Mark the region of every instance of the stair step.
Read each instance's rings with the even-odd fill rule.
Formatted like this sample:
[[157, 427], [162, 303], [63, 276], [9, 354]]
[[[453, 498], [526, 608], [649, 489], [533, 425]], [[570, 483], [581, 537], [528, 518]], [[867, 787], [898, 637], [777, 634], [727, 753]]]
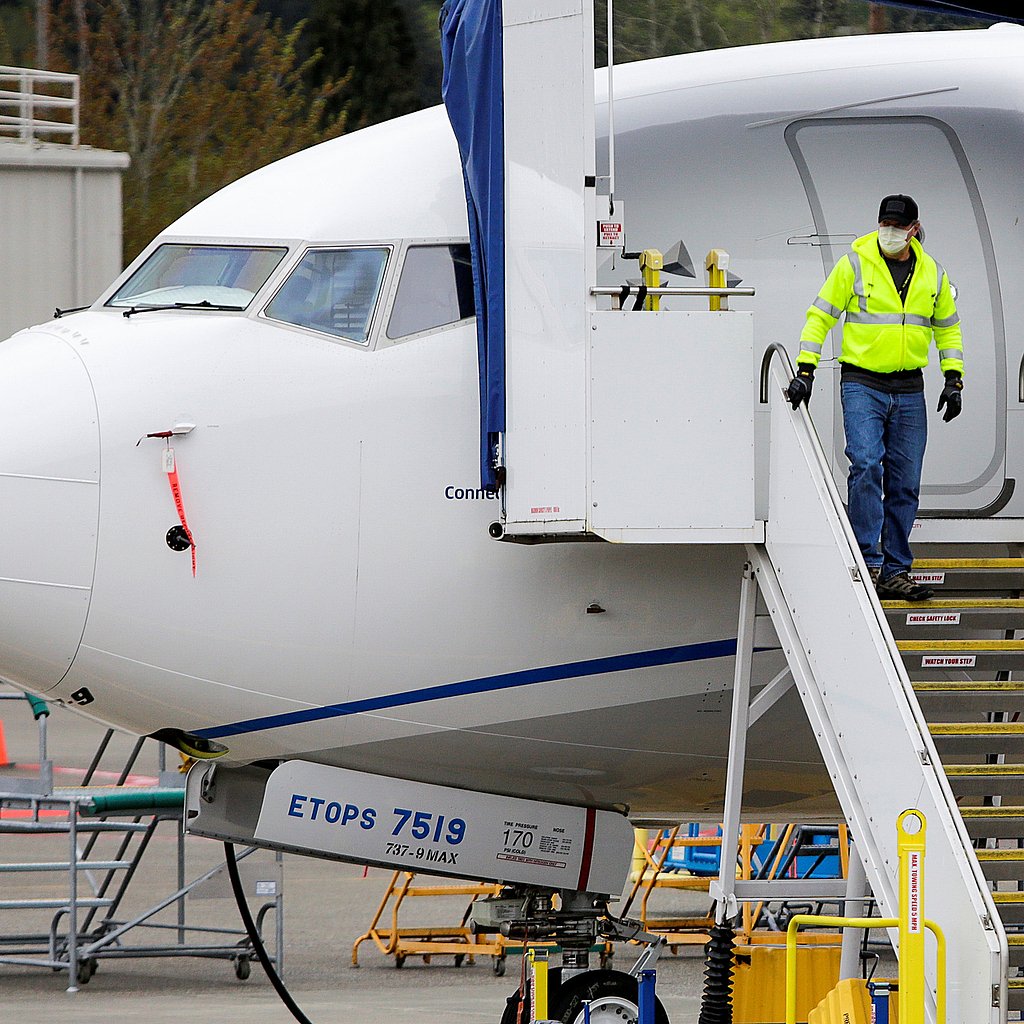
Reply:
[[1011, 892], [993, 892], [992, 897], [998, 910], [1000, 917], [1004, 924], [1019, 924], [1024, 923], [1024, 892], [1013, 891]]
[[897, 640], [897, 647], [902, 651], [923, 651], [934, 650], [939, 651], [970, 652], [993, 651], [1020, 652], [1024, 651], [1024, 640], [988, 639], [940, 639], [936, 640]]
[[976, 838], [1016, 838], [1024, 834], [1024, 805], [1004, 805], [999, 807], [985, 806], [969, 806], [959, 808], [970, 836]]
[[1001, 632], [1024, 628], [1024, 598], [989, 598], [966, 597], [934, 599], [924, 602], [894, 601], [884, 600], [882, 605], [891, 629], [897, 637], [915, 638], [935, 636], [955, 630], [963, 634], [997, 630]]
[[1012, 978], [1007, 980], [1008, 990], [1008, 1008], [1011, 1010], [1017, 1010], [1024, 1009], [1024, 978]]
[[1024, 668], [1024, 640], [996, 640], [928, 639], [922, 640], [896, 640], [897, 645], [909, 673], [955, 670], [991, 672]]
[[981, 558], [951, 558], [915, 559], [912, 567], [913, 571], [931, 571], [945, 569], [1015, 569], [1024, 570], [1024, 558], [1003, 557], [993, 558], [985, 557]]
[[[1024, 880], [1024, 849], [982, 849], [974, 851], [982, 869], [985, 877], [991, 880]], [[1024, 935], [1020, 935], [1021, 946], [1024, 951]]]
[[952, 723], [931, 723], [929, 729], [940, 753], [977, 754], [1017, 753], [1024, 750], [1024, 722], [967, 723], [956, 722]]
[[953, 791], [957, 796], [978, 795], [1024, 796], [1024, 764], [1018, 763], [1009, 764], [961, 765], [956, 764], [944, 766]]
[[934, 681], [915, 681], [912, 685], [925, 714], [955, 712], [1024, 711], [1024, 680], [980, 680], [958, 681], [938, 680]]
[[963, 558], [959, 559], [920, 559], [915, 561], [910, 574], [915, 578], [926, 577], [922, 581], [940, 592], [952, 590], [983, 590], [1010, 591], [1024, 588], [1024, 558]]
[[1024, 933], [1008, 933], [1007, 938], [1009, 957], [1009, 962], [1011, 967], [1019, 967], [1024, 966]]

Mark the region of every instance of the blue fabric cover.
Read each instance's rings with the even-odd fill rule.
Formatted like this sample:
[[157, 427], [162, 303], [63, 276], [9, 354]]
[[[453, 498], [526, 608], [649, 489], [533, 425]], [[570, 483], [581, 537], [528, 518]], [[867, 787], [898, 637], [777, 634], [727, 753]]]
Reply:
[[497, 488], [497, 444], [505, 425], [505, 306], [503, 74], [501, 0], [446, 0], [440, 15], [443, 66], [442, 95], [459, 146], [467, 199], [477, 321], [480, 386], [481, 486]]

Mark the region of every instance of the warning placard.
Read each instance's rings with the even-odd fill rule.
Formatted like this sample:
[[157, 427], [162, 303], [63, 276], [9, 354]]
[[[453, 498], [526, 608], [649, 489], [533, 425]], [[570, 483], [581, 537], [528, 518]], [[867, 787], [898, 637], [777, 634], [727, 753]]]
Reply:
[[619, 220], [598, 221], [598, 248], [622, 248], [624, 244], [624, 224]]

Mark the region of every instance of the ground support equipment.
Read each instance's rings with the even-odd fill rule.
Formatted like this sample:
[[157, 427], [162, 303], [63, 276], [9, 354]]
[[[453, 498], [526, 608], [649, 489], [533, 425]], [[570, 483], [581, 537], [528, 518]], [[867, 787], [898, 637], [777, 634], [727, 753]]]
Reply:
[[[396, 968], [401, 968], [410, 956], [422, 957], [425, 964], [436, 956], [453, 956], [456, 968], [467, 962], [472, 965], [477, 957], [490, 956], [494, 975], [505, 976], [507, 958], [521, 956], [530, 949], [544, 950], [551, 955], [562, 951], [556, 941], [521, 941], [502, 934], [500, 930], [490, 930], [473, 919], [474, 903], [489, 905], [488, 901], [500, 900], [506, 889], [500, 883], [415, 884], [416, 873], [396, 870], [390, 878], [381, 901], [366, 931], [355, 940], [352, 951], [352, 966], [358, 967], [358, 946], [371, 939], [384, 955], [394, 957]], [[415, 926], [399, 926], [399, 914], [406, 899], [427, 899], [433, 902], [453, 897], [470, 897], [458, 923]], [[605, 967], [612, 956], [611, 941], [593, 943], [588, 951], [598, 954], [601, 967]], [[390, 928], [381, 926], [390, 905]]]
[[[7, 857], [16, 847], [16, 836], [30, 855], [21, 860], [0, 862], [0, 875], [39, 878], [63, 876], [66, 884], [55, 895], [52, 884], [24, 885], [25, 896], [13, 897], [13, 883], [4, 887], [0, 920], [11, 930], [13, 919], [41, 911], [51, 913], [47, 930], [0, 931], [0, 963], [39, 967], [67, 973], [69, 993], [91, 980], [101, 960], [118, 958], [195, 957], [229, 960], [239, 980], [247, 979], [254, 954], [247, 934], [241, 930], [191, 924], [186, 918], [186, 898], [208, 889], [223, 869], [223, 864], [188, 882], [186, 875], [185, 838], [182, 827], [184, 789], [167, 783], [184, 782], [180, 773], [165, 771], [165, 751], [161, 743], [159, 761], [161, 787], [126, 786], [146, 739], [137, 740], [114, 786], [90, 786], [114, 732], [108, 730], [78, 788], [53, 788], [54, 771], [46, 747], [47, 704], [36, 698], [29, 699], [40, 734], [40, 772], [29, 778], [0, 777], [0, 834]], [[145, 855], [161, 825], [167, 821], [176, 834], [176, 878], [171, 893], [139, 912], [123, 912], [133, 880], [153, 888]], [[263, 902], [256, 915], [261, 926], [271, 910], [275, 915], [275, 959], [280, 973], [283, 948], [283, 900], [280, 853], [275, 862], [261, 868]], [[172, 921], [152, 920], [173, 906], [176, 915]], [[141, 930], [151, 941], [132, 941]]]

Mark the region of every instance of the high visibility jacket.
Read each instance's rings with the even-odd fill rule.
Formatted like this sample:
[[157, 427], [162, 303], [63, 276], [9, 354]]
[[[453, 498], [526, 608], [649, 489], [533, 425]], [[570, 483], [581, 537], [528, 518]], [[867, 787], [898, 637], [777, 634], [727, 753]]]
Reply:
[[963, 373], [962, 333], [951, 286], [943, 269], [913, 237], [910, 243], [916, 258], [905, 303], [901, 301], [890, 272], [877, 246], [877, 231], [857, 239], [850, 250], [836, 264], [808, 312], [801, 336], [798, 362], [818, 364], [826, 334], [845, 315], [839, 361], [871, 371], [886, 373], [923, 367], [928, 363], [930, 341], [934, 335], [942, 371], [955, 370]]

